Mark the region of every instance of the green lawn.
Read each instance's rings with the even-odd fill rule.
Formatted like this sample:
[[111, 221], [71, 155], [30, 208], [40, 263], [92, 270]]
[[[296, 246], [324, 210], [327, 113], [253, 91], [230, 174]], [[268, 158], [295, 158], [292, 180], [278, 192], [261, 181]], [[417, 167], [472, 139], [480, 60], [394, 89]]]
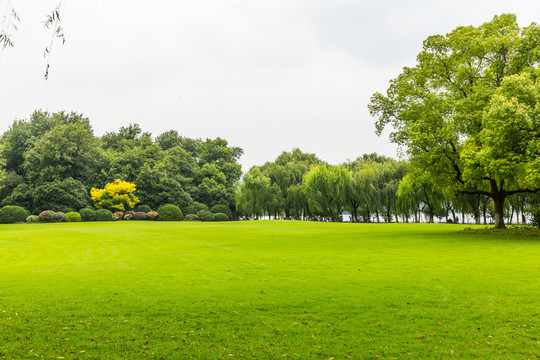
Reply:
[[152, 359], [359, 359], [363, 358], [436, 359], [467, 358], [490, 359], [532, 359], [540, 357], [540, 240], [536, 237], [458, 233], [464, 225], [362, 224], [338, 224], [271, 221], [224, 223], [176, 223], [142, 222], [0, 225], [0, 358], [131, 359], [145, 358]]

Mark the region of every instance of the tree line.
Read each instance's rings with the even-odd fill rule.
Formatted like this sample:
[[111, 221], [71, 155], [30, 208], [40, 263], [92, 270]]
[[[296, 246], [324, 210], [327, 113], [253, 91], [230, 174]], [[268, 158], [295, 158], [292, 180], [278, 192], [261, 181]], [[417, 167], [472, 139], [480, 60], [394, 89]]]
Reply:
[[89, 194], [91, 188], [101, 188], [117, 179], [135, 183], [140, 203], [155, 209], [164, 204], [173, 204], [190, 213], [201, 204], [211, 207], [220, 204], [234, 211], [236, 186], [242, 174], [238, 160], [243, 153], [242, 148], [231, 146], [222, 138], [201, 140], [180, 136], [176, 130], [167, 131], [154, 138], [134, 123], [115, 132], [108, 132], [100, 137], [95, 136], [89, 120], [80, 114], [63, 112], [51, 113], [36, 110], [27, 120], [16, 120], [0, 138], [0, 206], [13, 205], [22, 207], [35, 214], [50, 209], [63, 212], [77, 211], [92, 204]]
[[[458, 222], [467, 223], [471, 220], [478, 224], [487, 224], [492, 222], [495, 216], [493, 203], [490, 198], [482, 194], [462, 194], [432, 182], [427, 174], [421, 174], [412, 167], [409, 161], [400, 161], [374, 153], [366, 154], [352, 161], [339, 165], [326, 164], [313, 154], [304, 153], [297, 148], [289, 152], [284, 152], [273, 162], [268, 162], [261, 166], [254, 166], [246, 173], [238, 187], [236, 194], [236, 205], [239, 215], [250, 219], [271, 218], [280, 218], [302, 220], [343, 221], [343, 215], [350, 216], [350, 222], [432, 222], [436, 220], [449, 223]], [[540, 200], [538, 195], [524, 193], [513, 197], [505, 205], [504, 213], [508, 224], [514, 221], [524, 224], [531, 221], [530, 217], [537, 211]]]

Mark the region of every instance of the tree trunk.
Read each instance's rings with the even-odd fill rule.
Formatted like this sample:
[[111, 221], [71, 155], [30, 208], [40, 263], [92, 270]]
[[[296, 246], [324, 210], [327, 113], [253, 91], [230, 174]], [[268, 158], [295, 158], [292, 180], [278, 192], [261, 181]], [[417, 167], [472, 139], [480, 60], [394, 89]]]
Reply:
[[498, 196], [494, 196], [493, 198], [494, 204], [495, 224], [494, 228], [497, 229], [503, 229], [505, 228], [504, 219], [504, 202], [505, 198], [502, 194], [498, 194]]
[[[475, 224], [478, 225], [480, 225], [481, 221], [480, 217], [480, 213], [475, 211], [474, 216], [475, 220]], [[484, 218], [484, 223], [485, 221], [485, 216]]]

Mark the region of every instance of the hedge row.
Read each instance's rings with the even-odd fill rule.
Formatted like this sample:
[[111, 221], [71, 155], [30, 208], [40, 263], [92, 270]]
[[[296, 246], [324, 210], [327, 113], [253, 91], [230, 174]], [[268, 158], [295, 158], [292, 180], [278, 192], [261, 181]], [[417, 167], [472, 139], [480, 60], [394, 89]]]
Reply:
[[[183, 213], [178, 206], [171, 204], [167, 204], [160, 207], [157, 212], [150, 209], [149, 207], [145, 208], [140, 207], [135, 211], [118, 212], [112, 213], [111, 211], [104, 209], [95, 210], [89, 207], [81, 209], [79, 212], [69, 212], [66, 214], [62, 212], [56, 212], [52, 210], [47, 210], [43, 211], [38, 215], [30, 215], [26, 209], [18, 206], [6, 206], [0, 209], [0, 223], [18, 223], [25, 222], [29, 223], [46, 222], [76, 222], [126, 220], [148, 220], [171, 221], [179, 221], [183, 220], [190, 221], [227, 221], [231, 218], [226, 214], [221, 212], [214, 213], [206, 209], [199, 210], [196, 214], [188, 214], [184, 217]], [[142, 210], [149, 210], [147, 212]]]

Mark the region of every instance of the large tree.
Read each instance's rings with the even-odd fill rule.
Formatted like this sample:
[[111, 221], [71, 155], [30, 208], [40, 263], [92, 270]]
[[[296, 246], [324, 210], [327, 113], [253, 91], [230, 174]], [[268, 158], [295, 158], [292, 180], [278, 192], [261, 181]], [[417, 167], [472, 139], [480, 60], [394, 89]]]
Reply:
[[491, 198], [494, 203], [495, 228], [504, 228], [503, 210], [506, 197], [521, 193], [535, 193], [540, 191], [540, 128], [538, 66], [540, 58], [540, 26], [533, 24], [524, 28], [519, 28], [514, 15], [504, 14], [478, 27], [470, 26], [459, 27], [448, 34], [430, 36], [424, 41], [423, 50], [418, 56], [416, 66], [404, 68], [402, 73], [392, 81], [386, 95], [375, 93], [371, 100], [370, 112], [378, 118], [377, 129], [379, 135], [388, 123], [393, 126], [392, 141], [406, 148], [413, 166], [425, 172], [432, 182], [462, 194], [482, 194]]

